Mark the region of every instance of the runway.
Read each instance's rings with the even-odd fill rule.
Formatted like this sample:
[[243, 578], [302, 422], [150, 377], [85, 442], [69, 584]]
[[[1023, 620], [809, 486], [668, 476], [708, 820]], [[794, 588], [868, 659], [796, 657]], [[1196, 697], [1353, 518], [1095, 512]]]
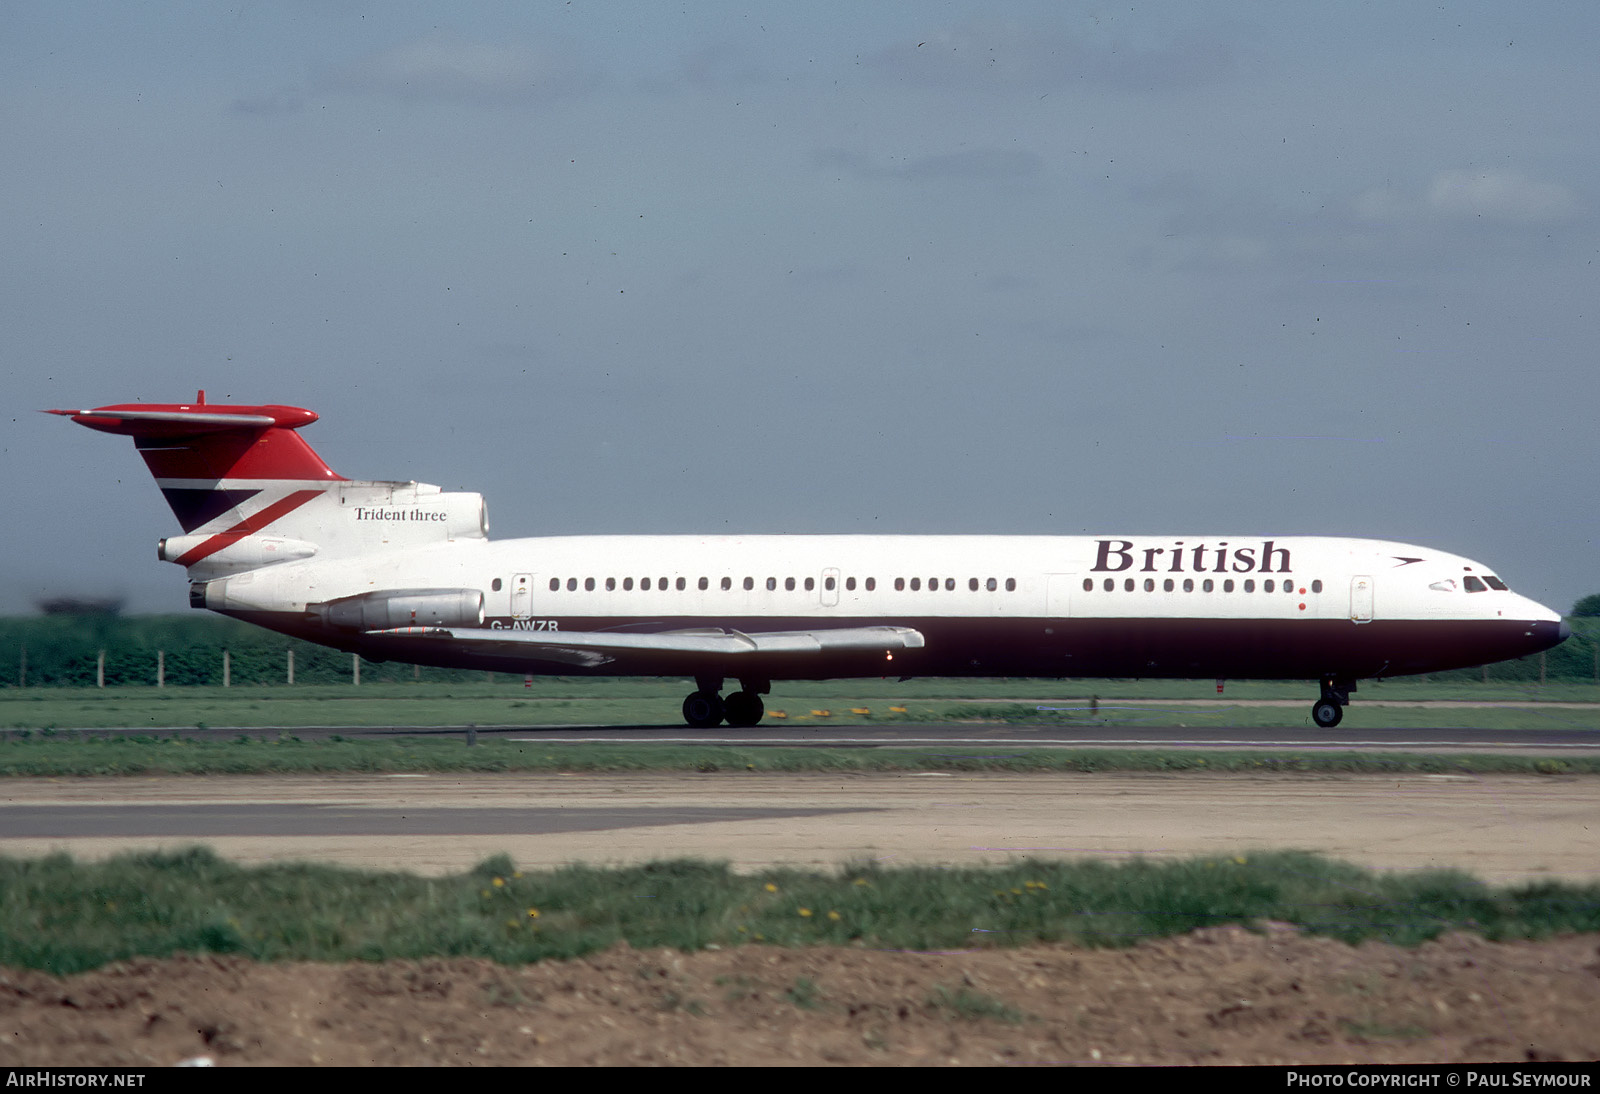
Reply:
[[1387, 870], [1464, 869], [1491, 883], [1557, 878], [1600, 882], [1600, 780], [1575, 776], [1340, 775], [952, 774], [931, 771], [895, 775], [635, 774], [17, 779], [0, 782], [0, 855], [35, 856], [60, 851], [90, 858], [141, 849], [175, 849], [203, 842], [229, 858], [247, 862], [309, 860], [434, 874], [460, 871], [493, 854], [506, 853], [524, 870], [574, 862], [625, 863], [689, 856], [729, 862], [743, 871], [778, 866], [831, 869], [850, 861], [976, 865], [1028, 857], [1125, 859], [1240, 854], [1295, 847]]
[[94, 735], [134, 734], [228, 741], [240, 737], [294, 736], [302, 739], [424, 737], [524, 739], [544, 744], [613, 744], [630, 743], [754, 747], [932, 747], [1266, 749], [1444, 752], [1477, 751], [1567, 755], [1600, 754], [1600, 718], [1586, 711], [1556, 711], [1550, 725], [1536, 729], [1406, 728], [1348, 725], [1332, 730], [1310, 726], [1253, 728], [1190, 725], [1042, 726], [983, 724], [968, 722], [879, 724], [766, 724], [750, 729], [691, 729], [681, 724], [639, 725], [495, 725], [391, 726], [143, 727], [65, 731]]

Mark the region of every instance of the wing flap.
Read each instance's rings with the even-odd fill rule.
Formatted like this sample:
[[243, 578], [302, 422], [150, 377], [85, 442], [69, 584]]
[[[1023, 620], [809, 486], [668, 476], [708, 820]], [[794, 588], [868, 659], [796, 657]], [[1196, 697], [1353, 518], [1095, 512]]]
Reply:
[[495, 630], [471, 628], [409, 627], [364, 632], [370, 639], [428, 641], [509, 659], [559, 663], [591, 668], [642, 657], [741, 659], [759, 660], [768, 656], [819, 656], [833, 654], [868, 653], [923, 648], [924, 636], [913, 628], [888, 626], [752, 633], [720, 630], [703, 630], [653, 633]]

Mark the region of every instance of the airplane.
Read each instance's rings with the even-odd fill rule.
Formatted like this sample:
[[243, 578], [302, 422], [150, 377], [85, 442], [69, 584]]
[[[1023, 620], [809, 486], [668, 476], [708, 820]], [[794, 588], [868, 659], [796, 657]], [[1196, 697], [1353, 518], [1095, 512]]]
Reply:
[[203, 389], [192, 404], [130, 403], [52, 412], [99, 431], [131, 437], [184, 531], [160, 540], [157, 557], [187, 569], [190, 604], [371, 659], [541, 675], [650, 675], [693, 679], [681, 713], [690, 727], [755, 726], [773, 681], [865, 677], [1135, 677], [1316, 680], [1321, 689], [1310, 716], [1322, 728], [1337, 726], [1360, 679], [1436, 672], [1525, 656], [1553, 647], [1571, 634], [1558, 614], [1515, 592], [1482, 563], [1430, 548], [1380, 540], [1307, 536], [693, 535], [560, 536], [491, 541], [483, 496], [416, 482], [352, 480], [334, 473], [297, 432], [318, 419], [313, 411], [289, 406], [207, 404]]

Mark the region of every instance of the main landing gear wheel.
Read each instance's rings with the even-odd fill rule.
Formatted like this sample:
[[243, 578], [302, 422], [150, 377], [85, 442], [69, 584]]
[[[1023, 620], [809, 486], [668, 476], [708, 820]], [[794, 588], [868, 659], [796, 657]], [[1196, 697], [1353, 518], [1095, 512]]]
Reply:
[[725, 717], [725, 703], [715, 691], [696, 691], [688, 696], [684, 701], [682, 709], [684, 718], [689, 726], [697, 728], [710, 728], [719, 725]]
[[753, 727], [759, 723], [764, 714], [764, 705], [758, 693], [746, 690], [731, 693], [724, 702], [727, 724], [733, 727]]

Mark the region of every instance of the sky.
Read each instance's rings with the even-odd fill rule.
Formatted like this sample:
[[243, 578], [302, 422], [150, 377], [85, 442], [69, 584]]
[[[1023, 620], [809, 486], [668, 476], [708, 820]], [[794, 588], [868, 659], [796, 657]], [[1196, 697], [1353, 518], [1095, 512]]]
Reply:
[[153, 554], [176, 524], [129, 443], [35, 412], [130, 401], [280, 403], [322, 415], [302, 433], [335, 470], [350, 478], [413, 479], [484, 493], [497, 537], [628, 532], [1352, 535], [1422, 544], [1484, 561], [1518, 590], [1560, 610], [1600, 588], [1597, 333], [1600, 304], [1600, 6], [1589, 2], [1141, 2], [479, 3], [0, 1], [0, 498], [0, 614], [28, 613], [42, 596], [124, 596], [129, 612], [186, 611], [184, 572]]

